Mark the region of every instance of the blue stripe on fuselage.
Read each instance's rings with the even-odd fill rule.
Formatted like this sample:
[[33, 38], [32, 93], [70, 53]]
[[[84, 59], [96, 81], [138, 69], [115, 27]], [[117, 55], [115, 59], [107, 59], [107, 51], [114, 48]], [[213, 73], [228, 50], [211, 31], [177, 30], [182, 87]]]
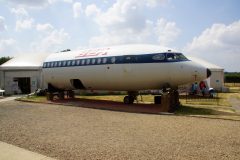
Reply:
[[125, 55], [119, 56], [101, 57], [87, 58], [70, 60], [54, 61], [48, 62], [44, 62], [43, 67], [44, 68], [48, 68], [67, 67], [82, 66], [97, 65], [116, 64], [125, 64], [144, 63], [163, 63], [176, 62], [189, 61], [183, 54], [179, 53], [173, 53], [169, 52], [171, 53], [156, 53], [152, 54], [134, 55]]

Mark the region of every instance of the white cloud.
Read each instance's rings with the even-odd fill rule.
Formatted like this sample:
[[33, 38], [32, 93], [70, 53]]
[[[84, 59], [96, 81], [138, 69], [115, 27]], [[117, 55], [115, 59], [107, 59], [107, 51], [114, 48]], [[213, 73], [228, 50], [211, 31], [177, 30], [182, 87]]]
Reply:
[[17, 7], [19, 8], [11, 8], [10, 11], [11, 13], [15, 14], [16, 18], [16, 23], [15, 30], [18, 31], [24, 30], [27, 29], [31, 29], [34, 25], [34, 19], [30, 17], [29, 16], [29, 15], [25, 8], [21, 7]]
[[193, 41], [190, 43], [185, 47], [185, 51], [189, 53], [190, 54], [203, 58], [221, 66], [226, 68], [227, 70], [231, 70], [238, 69], [239, 72], [240, 70], [239, 60], [240, 58], [240, 20], [228, 25], [222, 24], [214, 24], [209, 28], [205, 29], [201, 34], [200, 36], [196, 37], [194, 37]]
[[158, 5], [164, 6], [165, 5], [170, 1], [168, 0], [145, 0], [146, 5], [150, 7], [156, 7]]
[[26, 29], [31, 29], [33, 25], [34, 19], [30, 18], [27, 19], [19, 20], [16, 21], [16, 31], [20, 31]]
[[0, 52], [4, 52], [6, 49], [7, 48], [15, 44], [16, 41], [14, 39], [10, 38], [11, 39], [0, 39]]
[[74, 1], [72, 0], [62, 0], [67, 3], [72, 3]]
[[37, 24], [36, 26], [36, 30], [39, 31], [48, 33], [52, 31], [53, 31], [54, 28], [51, 24], [47, 23], [45, 24]]
[[87, 6], [85, 10], [86, 17], [87, 16], [95, 16], [101, 13], [101, 10], [98, 8], [97, 7], [95, 4], [91, 4]]
[[158, 20], [155, 27], [155, 32], [158, 36], [158, 40], [160, 44], [165, 45], [169, 44], [170, 43], [176, 39], [180, 33], [181, 32], [179, 28], [178, 29], [175, 22], [169, 22], [162, 18]]
[[175, 22], [170, 22], [162, 18], [159, 19], [155, 22], [147, 19], [144, 13], [149, 10], [158, 5], [162, 5], [167, 0], [154, 0], [150, 1], [144, 0], [128, 0], [130, 1], [117, 0], [112, 6], [105, 11], [102, 11], [93, 4], [86, 7], [85, 12], [86, 16], [93, 16], [96, 23], [99, 27], [100, 31], [100, 35], [91, 38], [89, 42], [91, 46], [96, 46], [109, 45], [129, 43], [160, 43], [160, 45], [166, 45], [170, 43], [176, 39], [180, 33], [180, 29], [176, 26]]
[[65, 40], [69, 38], [68, 32], [67, 34], [64, 30], [65, 29], [61, 29], [59, 30], [55, 30], [50, 33], [46, 38], [44, 38], [42, 42], [44, 42], [42, 43], [46, 45], [44, 46], [48, 46], [46, 47], [53, 45], [58, 45], [62, 44]]
[[17, 6], [26, 7], [37, 7], [37, 8], [45, 6], [49, 4], [50, 2], [51, 4], [51, 0], [9, 0], [9, 2], [10, 2], [17, 5]]
[[[53, 26], [49, 24], [45, 24], [43, 25], [38, 25], [38, 29], [42, 31], [44, 31], [42, 35], [42, 36], [39, 41], [36, 41], [31, 44], [31, 46], [34, 51], [38, 51], [38, 52], [42, 51], [43, 52], [56, 50], [55, 49], [60, 46], [70, 38], [69, 34], [62, 29], [55, 29], [51, 27]], [[53, 30], [52, 31], [44, 32], [49, 29]]]
[[0, 17], [0, 32], [4, 31], [8, 28], [7, 27], [5, 24], [5, 18], [1, 16]]
[[80, 2], [75, 2], [73, 5], [73, 12], [74, 18], [78, 18], [81, 14], [83, 12], [82, 5]]
[[10, 2], [12, 4], [16, 5], [17, 7], [26, 8], [43, 8], [53, 4], [57, 2], [73, 3], [72, 2], [74, 1], [72, 0], [8, 0], [8, 2]]
[[11, 10], [11, 13], [14, 13], [17, 17], [21, 17], [28, 16], [28, 12], [23, 8], [22, 7], [18, 8], [11, 8], [10, 12]]

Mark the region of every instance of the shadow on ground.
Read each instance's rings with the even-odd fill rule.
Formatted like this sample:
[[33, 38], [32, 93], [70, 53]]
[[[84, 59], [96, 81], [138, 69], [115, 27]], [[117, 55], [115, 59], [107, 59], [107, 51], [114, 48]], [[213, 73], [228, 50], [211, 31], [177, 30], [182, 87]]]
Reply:
[[[178, 108], [176, 112], [176, 114], [180, 114], [193, 115], [214, 115], [218, 114], [215, 112], [218, 112], [219, 115], [219, 111], [218, 111], [212, 109], [204, 108], [198, 108], [190, 106], [182, 106]], [[226, 112], [222, 112], [220, 113], [224, 113]]]
[[136, 103], [128, 105], [121, 102], [119, 102], [108, 100], [99, 100], [87, 99], [79, 98], [76, 98], [72, 99], [68, 99], [60, 100], [58, 99], [51, 101], [51, 103], [56, 104], [69, 105], [73, 106], [89, 108], [96, 109], [108, 110], [115, 111], [125, 112], [140, 113], [144, 113], [157, 114], [161, 112], [167, 112], [168, 108], [165, 107], [160, 105], [152, 104], [136, 104]]

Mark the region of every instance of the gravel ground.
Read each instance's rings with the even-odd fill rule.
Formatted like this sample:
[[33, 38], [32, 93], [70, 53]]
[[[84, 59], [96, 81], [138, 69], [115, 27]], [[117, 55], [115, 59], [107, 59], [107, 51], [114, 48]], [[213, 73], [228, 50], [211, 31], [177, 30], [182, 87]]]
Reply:
[[142, 114], [109, 111], [85, 108], [45, 104], [37, 104], [14, 101], [8, 101], [10, 102], [0, 103], [0, 140], [33, 151], [52, 157], [60, 159], [156, 159], [240, 159], [240, 122], [226, 120], [164, 115]]

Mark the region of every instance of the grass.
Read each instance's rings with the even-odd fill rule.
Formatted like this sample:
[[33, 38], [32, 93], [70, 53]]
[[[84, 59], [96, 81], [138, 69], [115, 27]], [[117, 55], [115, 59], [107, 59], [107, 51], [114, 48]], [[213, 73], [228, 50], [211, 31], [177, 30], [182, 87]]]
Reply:
[[[230, 87], [230, 92], [228, 93], [218, 93], [218, 99], [213, 100], [209, 99], [195, 99], [191, 101], [187, 101], [184, 97], [180, 98], [181, 106], [175, 113], [175, 114], [180, 115], [193, 115], [212, 116], [217, 116], [217, 117], [221, 116], [228, 119], [240, 120], [240, 115], [235, 114], [235, 110], [232, 108], [230, 103], [229, 102], [229, 98], [231, 97], [235, 97], [239, 99], [240, 99], [240, 87], [238, 87], [232, 86], [234, 87]], [[106, 100], [119, 102], [123, 102], [123, 99], [125, 95], [90, 95], [86, 96], [76, 96], [76, 98], [88, 99], [101, 100]], [[44, 96], [31, 96], [27, 97], [23, 97], [19, 99], [19, 100], [31, 102], [38, 102], [42, 103], [47, 102], [46, 97]], [[143, 95], [138, 97], [139, 102], [142, 103], [154, 103], [154, 96], [152, 95]], [[234, 116], [236, 117], [238, 118], [234, 118]]]
[[228, 87], [229, 88], [231, 93], [240, 93], [240, 83], [225, 83], [225, 87]]
[[123, 100], [124, 95], [90, 95], [86, 96], [76, 96], [76, 98], [88, 99], [101, 100], [107, 100], [111, 101], [122, 102]]
[[216, 112], [212, 109], [208, 108], [202, 108], [191, 106], [186, 106], [184, 105], [180, 107], [176, 112], [176, 114], [187, 115], [214, 115], [214, 112]]
[[38, 96], [32, 95], [34, 96], [19, 97], [21, 98], [15, 99], [17, 100], [31, 102], [42, 102], [43, 103], [47, 101], [46, 97], [44, 96]]
[[[90, 99], [101, 100], [107, 100], [119, 102], [123, 102], [123, 100], [126, 95], [92, 95], [94, 96], [88, 95], [90, 96], [76, 96], [76, 98]], [[143, 96], [139, 96], [138, 99], [140, 101], [142, 100], [147, 103], [154, 103], [154, 97], [151, 95], [141, 95]]]
[[240, 121], [240, 115], [234, 113], [234, 111], [228, 112], [230, 111], [220, 111], [219, 108], [213, 108], [204, 106], [198, 107], [200, 106], [181, 106], [175, 113], [176, 115], [185, 116], [189, 116], [205, 118], [218, 119], [224, 119], [229, 120]]
[[228, 100], [228, 98], [233, 94], [227, 93], [218, 93], [216, 98], [205, 98], [201, 97], [194, 99], [196, 98], [192, 98], [186, 99], [185, 96], [181, 98], [180, 99], [181, 104], [188, 105], [188, 104], [201, 105], [211, 105], [226, 106], [231, 107], [231, 105]]

